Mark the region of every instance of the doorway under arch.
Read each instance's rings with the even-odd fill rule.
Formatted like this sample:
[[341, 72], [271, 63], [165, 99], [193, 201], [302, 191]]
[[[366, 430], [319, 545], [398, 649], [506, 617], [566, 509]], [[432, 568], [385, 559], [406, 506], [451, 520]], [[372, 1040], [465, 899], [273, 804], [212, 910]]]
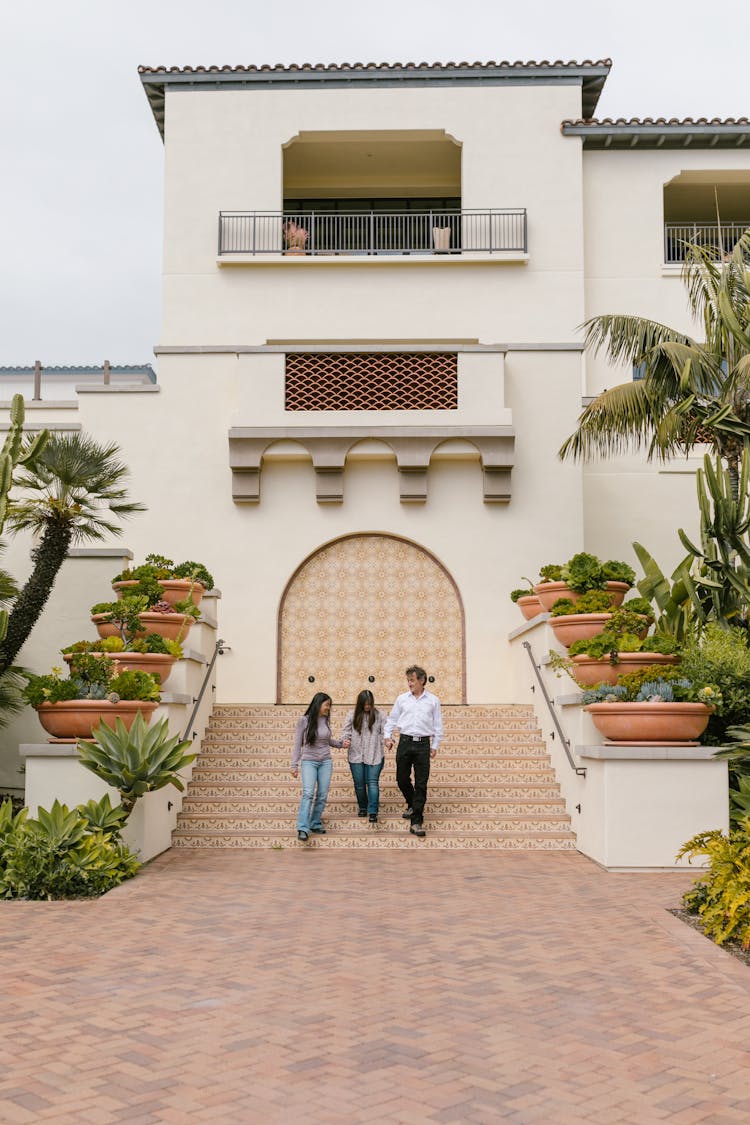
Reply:
[[463, 606], [457, 586], [445, 567], [429, 551], [406, 539], [380, 533], [360, 533], [339, 538], [321, 547], [304, 561], [290, 579], [281, 600], [279, 612], [277, 702], [284, 704], [307, 703], [316, 691], [327, 691], [335, 703], [352, 705], [363, 687], [372, 690], [377, 703], [387, 707], [405, 688], [404, 669], [414, 662], [424, 667], [431, 678], [427, 685], [447, 704], [465, 703], [465, 627]]

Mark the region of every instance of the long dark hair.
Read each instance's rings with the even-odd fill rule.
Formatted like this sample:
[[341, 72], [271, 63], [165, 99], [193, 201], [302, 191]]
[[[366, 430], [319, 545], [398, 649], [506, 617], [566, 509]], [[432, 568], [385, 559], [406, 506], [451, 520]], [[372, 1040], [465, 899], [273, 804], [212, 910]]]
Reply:
[[353, 725], [358, 734], [361, 734], [362, 729], [363, 719], [366, 713], [364, 709], [367, 702], [371, 703], [371, 708], [368, 721], [369, 729], [372, 730], [376, 719], [377, 713], [374, 703], [374, 698], [372, 692], [368, 690], [363, 690], [358, 695], [355, 706], [353, 720]]
[[[332, 702], [331, 697], [324, 692], [318, 692], [314, 696], [304, 714], [308, 719], [304, 742], [309, 745], [316, 741], [318, 732], [318, 721], [320, 717], [320, 708], [325, 701]], [[328, 726], [330, 733], [330, 722], [326, 717], [324, 720]]]

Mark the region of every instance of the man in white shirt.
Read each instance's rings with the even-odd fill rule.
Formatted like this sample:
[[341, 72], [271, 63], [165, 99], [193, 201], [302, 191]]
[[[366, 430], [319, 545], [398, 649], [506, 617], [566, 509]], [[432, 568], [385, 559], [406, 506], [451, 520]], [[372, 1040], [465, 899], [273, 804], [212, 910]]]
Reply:
[[398, 697], [385, 724], [384, 732], [386, 749], [390, 750], [393, 745], [392, 732], [397, 728], [400, 734], [396, 757], [396, 780], [407, 806], [404, 818], [411, 821], [410, 832], [421, 838], [425, 837], [423, 818], [431, 761], [435, 756], [443, 734], [440, 702], [436, 696], [425, 689], [427, 674], [421, 667], [414, 665], [406, 670], [408, 691]]

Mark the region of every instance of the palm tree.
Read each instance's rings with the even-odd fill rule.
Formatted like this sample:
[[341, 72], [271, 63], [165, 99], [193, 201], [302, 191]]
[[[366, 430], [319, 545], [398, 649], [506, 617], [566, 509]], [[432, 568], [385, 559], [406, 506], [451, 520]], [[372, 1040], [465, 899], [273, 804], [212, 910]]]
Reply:
[[42, 611], [70, 547], [75, 543], [105, 539], [107, 535], [119, 535], [122, 529], [109, 516], [124, 517], [144, 509], [143, 505], [128, 501], [124, 482], [129, 470], [119, 459], [120, 448], [114, 443], [104, 446], [84, 434], [54, 435], [34, 463], [33, 469], [20, 472], [13, 485], [21, 490], [21, 496], [10, 503], [6, 525], [13, 531], [30, 530], [40, 538], [32, 552], [33, 570], [12, 606], [4, 639], [0, 645], [0, 676], [11, 667]]
[[750, 229], [743, 234], [728, 258], [717, 248], [687, 243], [682, 276], [693, 317], [703, 325], [704, 337], [702, 341], [646, 318], [628, 315], [602, 315], [585, 322], [585, 345], [596, 353], [603, 348], [612, 362], [626, 361], [641, 368], [644, 378], [621, 384], [599, 394], [582, 412], [576, 429], [559, 450], [560, 459], [615, 455], [628, 449], [647, 448], [648, 458], [668, 459], [678, 453], [686, 453], [698, 443], [708, 442], [725, 462], [736, 490], [744, 442], [750, 435]]

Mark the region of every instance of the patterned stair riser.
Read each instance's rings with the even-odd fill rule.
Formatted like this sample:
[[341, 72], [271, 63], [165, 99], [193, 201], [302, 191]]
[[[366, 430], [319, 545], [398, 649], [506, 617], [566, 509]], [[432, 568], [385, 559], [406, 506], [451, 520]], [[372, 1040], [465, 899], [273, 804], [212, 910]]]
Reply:
[[[356, 801], [344, 751], [334, 751], [334, 772], [324, 820], [329, 831], [325, 836], [311, 836], [308, 847], [374, 849], [421, 847], [447, 849], [575, 849], [574, 837], [544, 744], [529, 707], [446, 707], [444, 745], [432, 765], [425, 821], [429, 836], [422, 840], [410, 835], [408, 823], [401, 816], [405, 805], [395, 783], [395, 754], [388, 754], [381, 780], [380, 816], [376, 825], [356, 816]], [[293, 729], [301, 708], [287, 707], [223, 705], [215, 708], [185, 797], [174, 838], [175, 847], [228, 848], [259, 848], [297, 846], [294, 826], [299, 798], [299, 783], [289, 773]], [[332, 717], [333, 732], [339, 731], [347, 709], [335, 708]]]

